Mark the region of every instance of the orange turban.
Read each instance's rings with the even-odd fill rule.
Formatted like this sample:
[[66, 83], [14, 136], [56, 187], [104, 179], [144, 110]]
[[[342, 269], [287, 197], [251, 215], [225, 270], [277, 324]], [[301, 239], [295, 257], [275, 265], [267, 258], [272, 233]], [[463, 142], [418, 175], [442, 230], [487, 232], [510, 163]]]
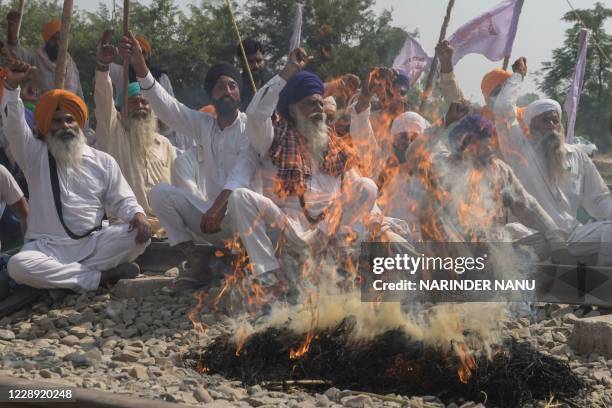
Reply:
[[53, 115], [58, 109], [62, 109], [71, 113], [78, 123], [80, 128], [83, 128], [88, 116], [88, 110], [86, 105], [80, 97], [71, 92], [59, 89], [54, 89], [43, 94], [40, 98], [35, 110], [34, 117], [36, 125], [41, 134], [46, 135], [49, 131]]
[[142, 36], [136, 36], [136, 39], [140, 45], [144, 53], [151, 57], [152, 54], [152, 48], [150, 43], [147, 39]]
[[45, 43], [49, 41], [52, 36], [56, 33], [61, 31], [61, 22], [59, 19], [55, 19], [46, 23], [43, 27], [42, 32], [42, 36], [45, 42]]
[[512, 76], [512, 72], [499, 69], [494, 69], [486, 74], [483, 78], [481, 84], [481, 90], [486, 100], [493, 90], [497, 87], [504, 84], [506, 80]]

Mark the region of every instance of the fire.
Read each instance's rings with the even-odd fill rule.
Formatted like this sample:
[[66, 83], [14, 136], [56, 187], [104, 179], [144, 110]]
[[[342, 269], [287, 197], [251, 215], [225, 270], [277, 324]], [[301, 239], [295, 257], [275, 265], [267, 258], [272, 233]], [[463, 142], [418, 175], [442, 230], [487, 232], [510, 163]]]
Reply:
[[472, 376], [472, 370], [476, 368], [476, 361], [472, 354], [465, 344], [466, 343], [458, 343], [455, 348], [459, 356], [461, 362], [461, 366], [458, 370], [458, 376], [461, 382], [467, 384]]
[[201, 322], [199, 322], [197, 317], [204, 305], [207, 295], [207, 293], [201, 290], [194, 293], [194, 297], [196, 298], [197, 302], [196, 306], [189, 311], [187, 315], [188, 318], [191, 322], [194, 330], [199, 334], [203, 334], [209, 327]]
[[311, 317], [310, 323], [310, 327], [305, 339], [302, 343], [299, 348], [290, 350], [289, 356], [291, 360], [295, 360], [301, 357], [309, 351], [312, 342], [315, 337], [315, 330], [318, 324], [319, 316], [318, 311], [318, 307], [315, 305], [314, 294], [311, 294], [307, 300], [307, 305], [308, 305]]

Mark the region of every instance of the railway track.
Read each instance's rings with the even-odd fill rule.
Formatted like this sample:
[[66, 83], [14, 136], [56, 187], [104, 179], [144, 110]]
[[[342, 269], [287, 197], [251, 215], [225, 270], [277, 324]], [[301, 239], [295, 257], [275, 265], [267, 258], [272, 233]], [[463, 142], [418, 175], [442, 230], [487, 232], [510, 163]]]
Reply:
[[[0, 403], [0, 407], [15, 408], [50, 408], [122, 408], [186, 408], [191, 406], [185, 404], [166, 402], [165, 401], [134, 397], [97, 390], [79, 388], [63, 384], [45, 381], [35, 381], [9, 376], [0, 376], [0, 388], [3, 394], [3, 399]], [[61, 389], [71, 389], [74, 399], [70, 401], [50, 401], [48, 400], [32, 401], [6, 402], [7, 389], [17, 390], [30, 389], [38, 390], [50, 388]]]

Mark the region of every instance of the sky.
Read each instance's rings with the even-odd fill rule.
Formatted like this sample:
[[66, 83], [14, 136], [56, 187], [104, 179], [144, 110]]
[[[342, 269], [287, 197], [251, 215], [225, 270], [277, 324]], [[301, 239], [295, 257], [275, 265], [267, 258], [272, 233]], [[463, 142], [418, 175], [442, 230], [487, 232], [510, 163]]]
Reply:
[[[531, 92], [539, 93], [536, 86], [534, 72], [540, 69], [542, 62], [551, 60], [552, 50], [563, 45], [565, 30], [571, 26], [560, 19], [570, 8], [566, 0], [525, 0], [522, 11], [510, 63], [520, 56], [526, 57], [529, 71], [523, 89], [524, 93]], [[393, 25], [404, 28], [409, 32], [418, 27], [420, 34], [419, 40], [426, 51], [432, 56], [439, 36], [441, 24], [446, 11], [447, 0], [376, 0], [375, 10], [379, 12], [385, 9], [393, 9]], [[480, 85], [482, 75], [491, 69], [501, 67], [502, 62], [492, 62], [479, 55], [468, 55], [461, 60], [454, 69], [466, 97], [482, 104]], [[447, 38], [459, 27], [472, 18], [486, 11], [501, 1], [499, 0], [456, 0], [447, 31]], [[104, 2], [112, 7], [112, 0], [76, 0], [75, 6], [87, 10], [95, 10], [99, 2]], [[597, 2], [594, 0], [569, 0], [575, 8], [591, 8]], [[175, 0], [178, 5], [185, 6], [194, 2], [190, 0]], [[612, 34], [612, 18], [606, 22], [606, 31]], [[607, 7], [612, 8], [612, 0], [599, 0]], [[146, 4], [151, 0], [141, 0]], [[120, 5], [121, 0], [115, 0]]]

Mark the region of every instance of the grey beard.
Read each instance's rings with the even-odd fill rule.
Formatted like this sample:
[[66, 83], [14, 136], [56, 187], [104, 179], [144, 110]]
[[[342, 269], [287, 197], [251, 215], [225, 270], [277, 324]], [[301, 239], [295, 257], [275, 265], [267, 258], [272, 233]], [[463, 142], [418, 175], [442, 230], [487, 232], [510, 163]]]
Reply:
[[536, 140], [536, 150], [541, 159], [544, 160], [548, 178], [550, 182], [556, 185], [559, 184], [565, 180], [567, 176], [565, 168], [566, 151], [564, 144], [563, 132], [556, 132], [552, 131], [545, 134], [531, 130]]
[[318, 161], [322, 159], [324, 153], [328, 146], [329, 142], [328, 128], [325, 121], [326, 117], [325, 113], [322, 113], [322, 117], [315, 120], [311, 118], [317, 114], [314, 114], [309, 118], [302, 114], [302, 112], [296, 108], [292, 112], [295, 119], [295, 124], [296, 128], [305, 138], [307, 147], [313, 159]]
[[86, 144], [86, 140], [83, 132], [80, 128], [77, 132], [70, 129], [63, 129], [52, 134], [48, 133], [46, 137], [47, 146], [49, 151], [54, 158], [58, 166], [62, 168], [72, 168], [79, 173], [80, 170], [81, 162], [83, 150]]
[[128, 135], [128, 141], [132, 153], [140, 155], [142, 157], [153, 143], [155, 139], [155, 135], [157, 131], [157, 119], [153, 113], [148, 113], [146, 116], [130, 114], [127, 121], [126, 128]]

